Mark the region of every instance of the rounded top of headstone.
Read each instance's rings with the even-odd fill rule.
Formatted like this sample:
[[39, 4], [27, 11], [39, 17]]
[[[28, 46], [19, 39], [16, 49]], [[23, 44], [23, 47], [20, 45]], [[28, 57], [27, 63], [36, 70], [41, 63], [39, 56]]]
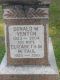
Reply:
[[23, 4], [21, 3], [26, 4], [33, 4], [37, 2], [39, 3], [46, 4], [50, 4], [51, 2], [51, 0], [0, 0], [0, 3], [4, 4], [7, 3], [16, 3], [14, 4], [18, 3]]

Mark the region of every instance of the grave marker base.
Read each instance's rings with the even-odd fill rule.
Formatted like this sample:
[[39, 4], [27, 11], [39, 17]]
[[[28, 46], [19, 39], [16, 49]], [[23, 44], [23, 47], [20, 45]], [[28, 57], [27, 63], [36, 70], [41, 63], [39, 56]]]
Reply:
[[48, 56], [50, 66], [41, 66], [35, 65], [31, 65], [17, 66], [19, 67], [15, 66], [8, 66], [7, 63], [7, 58], [5, 53], [5, 55], [0, 66], [0, 80], [29, 80], [27, 79], [32, 80], [57, 80], [58, 78], [58, 72], [56, 64], [55, 59], [53, 48], [52, 43], [50, 38], [49, 41], [49, 45], [48, 43], [49, 47], [49, 51]]

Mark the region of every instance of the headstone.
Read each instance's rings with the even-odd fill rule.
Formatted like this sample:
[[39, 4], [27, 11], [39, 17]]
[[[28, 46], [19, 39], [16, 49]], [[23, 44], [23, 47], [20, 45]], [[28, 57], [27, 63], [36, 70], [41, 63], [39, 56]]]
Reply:
[[[1, 77], [0, 75], [0, 79], [7, 80], [5, 79], [10, 80], [38, 80], [42, 79], [40, 80], [57, 80], [58, 78], [58, 71], [56, 65], [52, 47], [51, 40], [49, 40], [48, 33], [48, 29], [49, 13], [49, 6], [51, 2], [51, 0], [0, 0], [0, 1], [3, 5], [3, 17], [5, 25], [5, 34], [6, 50], [6, 54], [1, 64], [0, 71], [2, 75]], [[51, 49], [50, 47], [51, 45]]]
[[48, 6], [44, 5], [44, 8], [42, 4], [41, 7], [36, 6], [36, 8], [34, 4], [31, 8], [31, 4], [30, 6], [24, 5], [25, 6], [21, 5], [7, 5], [3, 6], [4, 8], [4, 12], [3, 16], [6, 24], [6, 29], [7, 37], [6, 35], [7, 41], [7, 54], [8, 52], [7, 57], [8, 55], [7, 59], [7, 63], [13, 65], [22, 65], [26, 64], [28, 65], [30, 64], [35, 65], [33, 64], [37, 65], [35, 64], [39, 65], [41, 64], [44, 65], [49, 65], [48, 60], [48, 43], [47, 45], [48, 41], [47, 29], [48, 19]]

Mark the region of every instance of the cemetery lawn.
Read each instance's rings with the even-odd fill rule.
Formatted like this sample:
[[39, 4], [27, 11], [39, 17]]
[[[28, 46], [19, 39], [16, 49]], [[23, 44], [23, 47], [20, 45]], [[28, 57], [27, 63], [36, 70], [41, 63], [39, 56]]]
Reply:
[[52, 39], [54, 50], [56, 58], [57, 64], [60, 71], [60, 0], [52, 0], [52, 3], [50, 7], [50, 18], [49, 25], [50, 23], [49, 28], [49, 32]]
[[[50, 7], [50, 14], [49, 27], [49, 33], [52, 39], [53, 44], [54, 48], [54, 50], [56, 58], [57, 64], [60, 71], [60, 0], [51, 0], [53, 1]], [[0, 5], [0, 63], [2, 59], [2, 57], [3, 57], [5, 52], [4, 39], [3, 25], [2, 14], [2, 9]]]
[[5, 53], [5, 48], [4, 41], [4, 37], [0, 37], [0, 64]]

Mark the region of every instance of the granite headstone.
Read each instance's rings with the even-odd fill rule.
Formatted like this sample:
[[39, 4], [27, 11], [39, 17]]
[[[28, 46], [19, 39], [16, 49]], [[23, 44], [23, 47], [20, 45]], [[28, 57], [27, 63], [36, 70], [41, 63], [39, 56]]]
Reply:
[[7, 62], [8, 64], [15, 65], [34, 64], [32, 65], [36, 64], [41, 65], [39, 64], [48, 65], [48, 43], [47, 45], [48, 41], [47, 27], [48, 21], [48, 7], [44, 8], [39, 8], [39, 7], [35, 9], [34, 7], [29, 7], [25, 6], [26, 10], [25, 8], [25, 12], [22, 8], [22, 6], [17, 5], [13, 6], [15, 5], [11, 6], [12, 7], [8, 6], [9, 7], [5, 6], [4, 10], [4, 14], [3, 14], [6, 26], [6, 31], [7, 37], [6, 35], [7, 41], [6, 40], [7, 48], [7, 60], [8, 58]]
[[49, 14], [49, 6], [51, 2], [51, 0], [0, 0], [0, 3], [4, 5], [2, 5], [3, 7], [3, 17], [5, 25], [4, 24], [5, 30], [5, 38], [6, 52], [4, 57], [0, 66], [0, 79], [3, 80], [29, 80], [27, 79], [32, 80], [58, 80], [58, 72], [55, 60], [54, 53], [51, 40], [48, 35], [48, 30]]

